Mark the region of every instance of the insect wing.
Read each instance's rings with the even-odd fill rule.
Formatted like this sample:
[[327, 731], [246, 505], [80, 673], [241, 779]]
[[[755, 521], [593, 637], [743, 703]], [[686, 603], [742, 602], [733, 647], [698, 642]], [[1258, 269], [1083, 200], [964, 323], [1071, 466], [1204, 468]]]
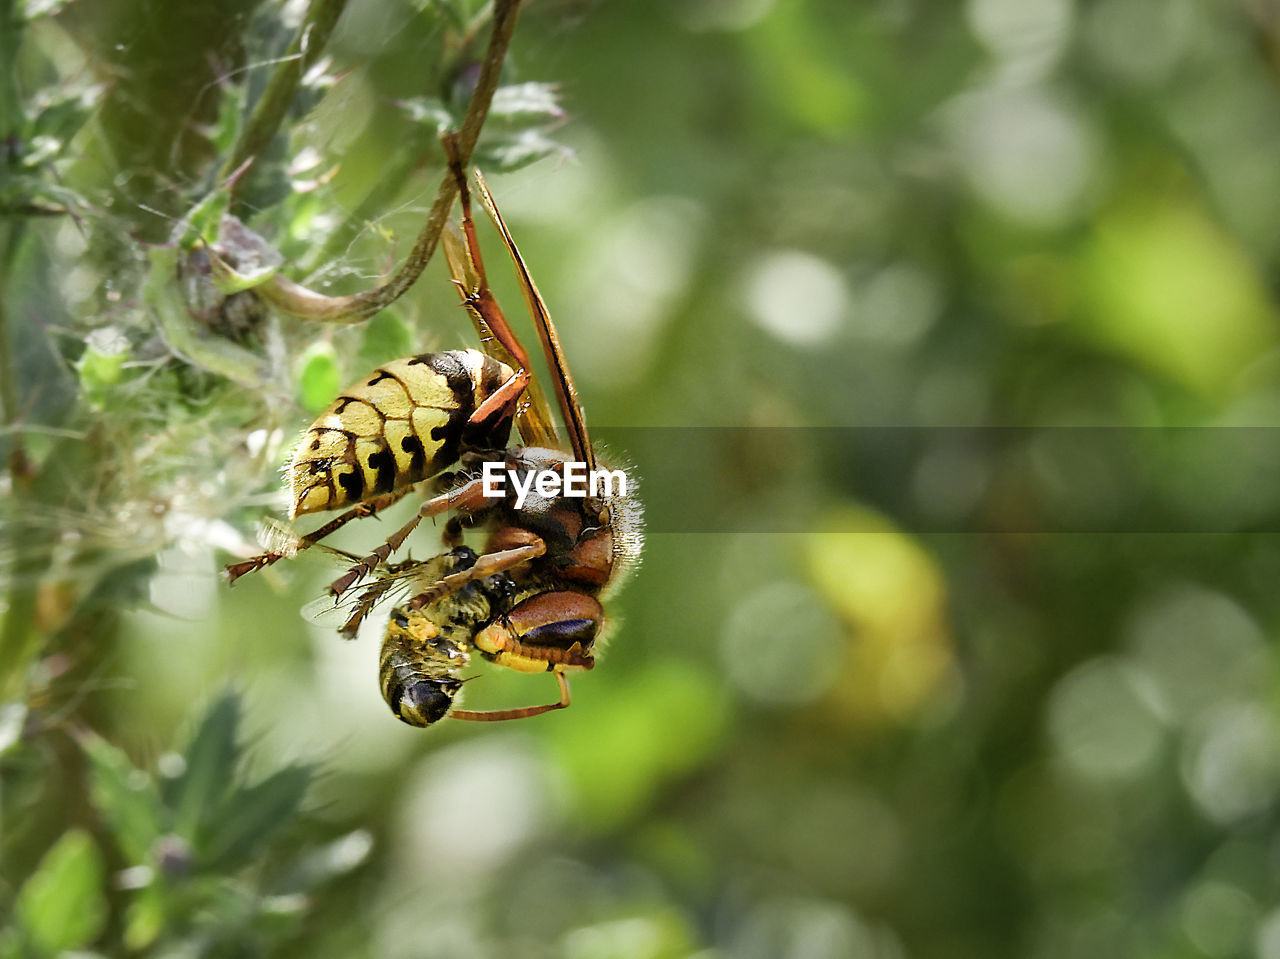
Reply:
[[[354, 638], [364, 620], [380, 605], [390, 600], [406, 595], [425, 578], [422, 569], [425, 562], [408, 560], [391, 566], [382, 565], [375, 570], [371, 582], [336, 599], [328, 594], [303, 605], [302, 615], [310, 621], [334, 629], [347, 638]], [[337, 556], [347, 557], [338, 551], [331, 551]]]
[[303, 618], [318, 625], [340, 631], [351, 616], [355, 600], [347, 602], [335, 601], [332, 597], [323, 596], [305, 604], [301, 609], [301, 614]]
[[595, 458], [589, 440], [584, 415], [568, 365], [559, 341], [557, 332], [548, 310], [481, 173], [477, 170], [475, 174], [479, 193], [483, 205], [501, 236], [515, 267], [526, 302], [533, 319], [553, 381], [561, 412], [568, 430], [575, 457], [592, 471], [596, 468]]
[[[523, 365], [505, 346], [491, 328], [482, 311], [476, 307], [486, 286], [481, 266], [477, 265], [460, 230], [451, 222], [442, 235], [442, 242], [453, 279], [486, 353], [517, 370]], [[516, 424], [525, 443], [534, 446], [556, 446], [556, 433], [549, 406], [537, 378], [529, 371], [530, 379], [515, 413]], [[501, 310], [491, 295], [484, 303], [484, 308], [501, 318]], [[514, 333], [507, 325], [507, 335], [514, 337]]]

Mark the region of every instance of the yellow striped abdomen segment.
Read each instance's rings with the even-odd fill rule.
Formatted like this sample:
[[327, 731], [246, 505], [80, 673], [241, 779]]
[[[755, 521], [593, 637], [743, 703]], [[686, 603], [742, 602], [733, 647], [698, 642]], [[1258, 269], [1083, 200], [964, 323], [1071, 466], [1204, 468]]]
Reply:
[[[455, 462], [462, 448], [463, 434], [474, 408], [514, 374], [508, 366], [473, 350], [424, 354], [387, 363], [342, 393], [303, 435], [287, 473], [292, 516], [346, 506], [420, 482]], [[494, 441], [504, 446], [509, 418]]]

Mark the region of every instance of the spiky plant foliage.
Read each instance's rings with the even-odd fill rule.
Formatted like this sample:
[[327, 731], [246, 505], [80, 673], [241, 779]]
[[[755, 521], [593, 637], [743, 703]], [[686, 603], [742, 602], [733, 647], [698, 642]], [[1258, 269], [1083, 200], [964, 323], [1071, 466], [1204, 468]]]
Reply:
[[[0, 2], [0, 458], [0, 910], [12, 916], [0, 939], [4, 957], [100, 948], [107, 953], [241, 955], [287, 940], [311, 905], [311, 891], [359, 862], [369, 840], [280, 829], [298, 816], [310, 774], [300, 765], [259, 772], [255, 784], [241, 785], [237, 697], [211, 705], [184, 750], [162, 729], [150, 733], [151, 759], [133, 758], [120, 748], [97, 694], [118, 684], [118, 647], [127, 610], [150, 602], [157, 559], [166, 549], [246, 549], [246, 516], [272, 501], [277, 467], [306, 408], [324, 405], [351, 364], [379, 362], [414, 350], [401, 298], [424, 266], [453, 198], [447, 189], [435, 195], [430, 217], [411, 199], [436, 192], [442, 129], [458, 130], [470, 154], [488, 114], [494, 122], [473, 157], [497, 170], [560, 149], [545, 132], [561, 116], [552, 89], [502, 71], [518, 4], [436, 3], [402, 10], [404, 31], [383, 37], [381, 61], [358, 65], [327, 42], [343, 30], [344, 0], [259, 8], [242, 0], [192, 5], [140, 0], [86, 5]], [[343, 133], [369, 120], [369, 110], [397, 142], [378, 178], [344, 179], [344, 165], [363, 162]], [[418, 75], [400, 99], [370, 103], [357, 71], [400, 68], [408, 60]], [[301, 310], [279, 300], [280, 289], [306, 300]]]

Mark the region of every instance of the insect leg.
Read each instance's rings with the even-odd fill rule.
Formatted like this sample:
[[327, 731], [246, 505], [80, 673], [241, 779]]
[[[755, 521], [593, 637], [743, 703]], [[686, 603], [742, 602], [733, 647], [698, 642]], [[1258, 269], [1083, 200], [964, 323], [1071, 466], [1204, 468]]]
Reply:
[[360, 594], [351, 614], [338, 631], [345, 638], [350, 639], [354, 638], [364, 620], [372, 611], [383, 595], [396, 585], [395, 579], [388, 578], [376, 581], [363, 589]]
[[462, 545], [463, 541], [463, 525], [459, 517], [453, 516], [446, 523], [442, 535], [442, 541], [447, 547], [454, 548]]
[[568, 707], [571, 703], [569, 684], [562, 670], [557, 669], [552, 671], [560, 688], [560, 698], [558, 702], [544, 705], [504, 710], [484, 711], [452, 710], [447, 714], [451, 718], [473, 721], [501, 721], [525, 718]]
[[227, 565], [225, 571], [229, 582], [233, 583], [242, 576], [309, 548], [346, 525], [350, 521], [374, 515], [397, 502], [411, 491], [413, 487], [380, 495], [358, 504], [310, 533], [299, 538], [289, 551], [268, 551], [244, 561]]
[[408, 601], [406, 605], [411, 609], [419, 609], [438, 601], [473, 581], [501, 572], [543, 555], [546, 551], [546, 545], [540, 538], [533, 543], [510, 549], [482, 554], [470, 568], [444, 576], [429, 588]]
[[476, 477], [453, 490], [426, 500], [413, 517], [372, 552], [331, 584], [328, 589], [331, 595], [338, 598], [348, 589], [388, 559], [392, 552], [398, 549], [424, 518], [432, 517], [453, 509], [475, 511], [483, 509], [488, 502], [484, 495], [484, 481], [482, 477]]
[[526, 370], [520, 369], [482, 402], [477, 406], [468, 420], [469, 425], [479, 425], [498, 418], [500, 414], [505, 418], [510, 416], [517, 409], [520, 398], [530, 383], [530, 376]]

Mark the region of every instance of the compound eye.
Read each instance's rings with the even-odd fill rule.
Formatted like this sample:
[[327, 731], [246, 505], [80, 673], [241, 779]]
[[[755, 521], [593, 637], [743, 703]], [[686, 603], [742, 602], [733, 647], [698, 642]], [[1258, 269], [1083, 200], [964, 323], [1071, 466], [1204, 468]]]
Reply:
[[576, 643], [588, 650], [596, 635], [600, 624], [594, 619], [570, 619], [543, 624], [532, 628], [520, 635], [520, 642], [524, 644], [568, 649]]
[[444, 717], [452, 706], [454, 697], [461, 684], [455, 682], [424, 680], [413, 683], [405, 688], [395, 710], [397, 717], [407, 724], [419, 727], [426, 727]]
[[571, 591], [549, 591], [524, 600], [509, 612], [506, 623], [519, 642], [525, 645], [570, 650], [576, 645], [585, 651], [590, 649], [604, 619], [604, 613], [598, 601], [591, 596]]

